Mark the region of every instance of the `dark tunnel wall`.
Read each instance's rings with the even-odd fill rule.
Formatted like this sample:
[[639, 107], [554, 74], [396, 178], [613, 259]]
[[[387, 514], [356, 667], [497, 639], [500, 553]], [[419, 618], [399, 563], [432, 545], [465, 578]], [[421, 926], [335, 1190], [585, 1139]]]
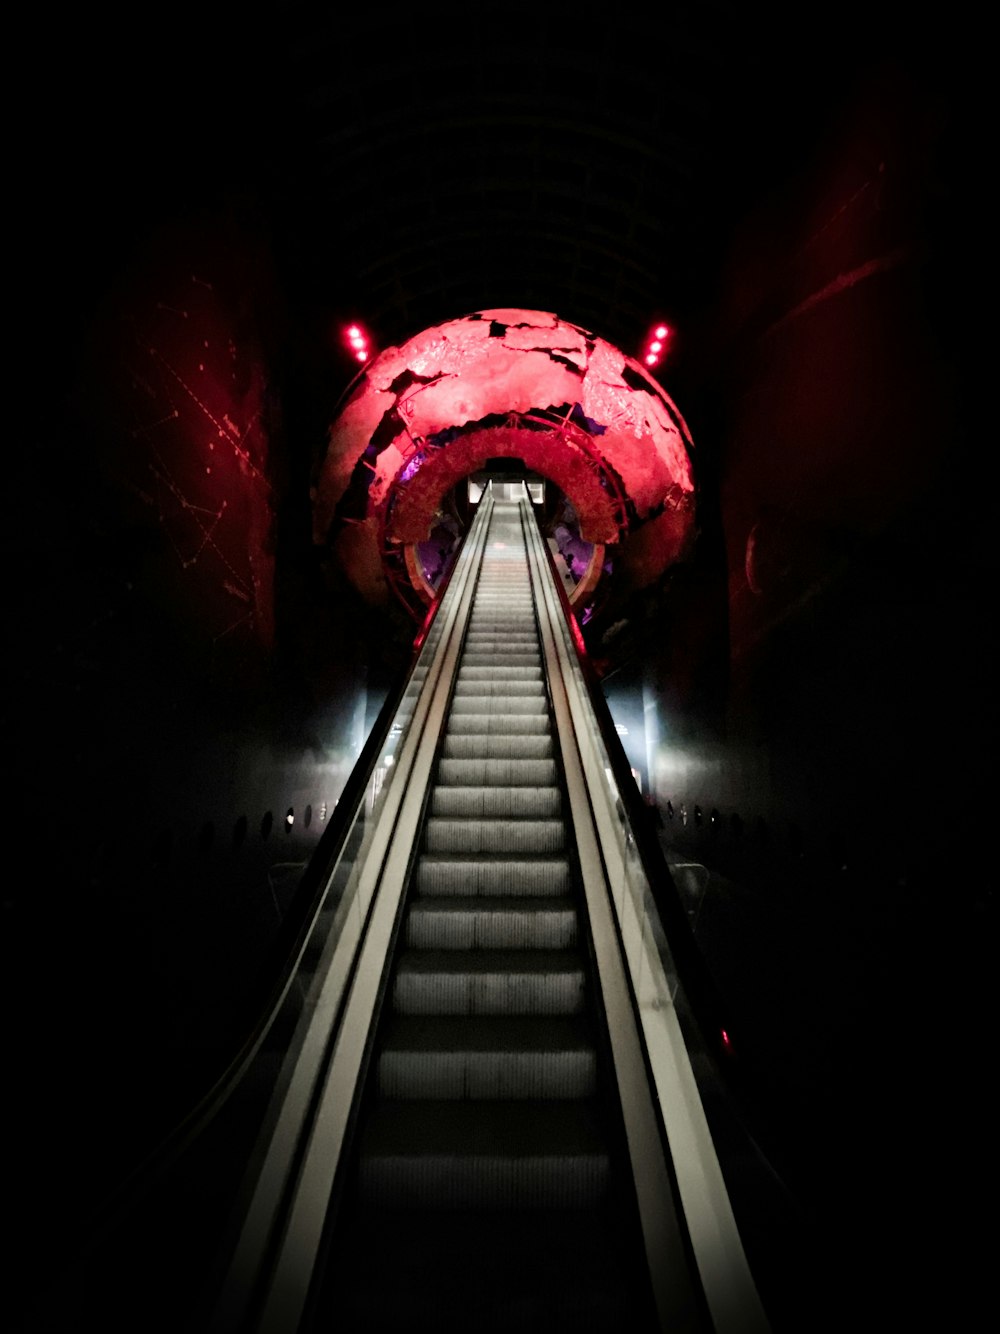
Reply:
[[[784, 840], [792, 824], [822, 853], [833, 835], [865, 856], [884, 855], [898, 872], [927, 855], [926, 774], [953, 769], [969, 722], [929, 725], [943, 694], [958, 711], [982, 699], [982, 658], [959, 647], [973, 635], [987, 544], [965, 471], [976, 464], [960, 377], [965, 329], [955, 288], [961, 238], [948, 228], [943, 113], [921, 86], [883, 71], [832, 128], [810, 169], [743, 224], [729, 261], [725, 290], [690, 414], [702, 426], [704, 473], [715, 473], [717, 512], [705, 514], [707, 572], [725, 550], [726, 612], [700, 631], [711, 599], [685, 610], [693, 635], [674, 630], [649, 674], [662, 695], [667, 731], [685, 737], [698, 706], [699, 685], [713, 684], [720, 749], [661, 756], [660, 798], [740, 812], [745, 821], [763, 820]], [[720, 654], [720, 626], [727, 637], [724, 671], [707, 666]], [[701, 637], [704, 654], [684, 652]]]
[[[679, 862], [701, 863], [713, 872], [695, 910], [699, 932], [723, 986], [745, 1003], [781, 1130], [776, 1155], [814, 1204], [834, 1267], [848, 1275], [842, 1297], [871, 1281], [867, 1318], [880, 1329], [914, 1318], [910, 1302], [973, 1321], [981, 1299], [977, 1236], [961, 1222], [962, 1173], [974, 1171], [984, 1132], [982, 1055], [988, 1040], [990, 958], [983, 934], [992, 914], [991, 862], [978, 778], [978, 737], [994, 715], [981, 610], [991, 601], [990, 502], [973, 481], [980, 471], [964, 362], [972, 336], [964, 298], [965, 241], [951, 205], [960, 186], [942, 106], [923, 84], [884, 69], [831, 124], [807, 171], [765, 200], [738, 230], [697, 384], [675, 390], [701, 446], [702, 484], [714, 476], [716, 505], [704, 509], [700, 560], [675, 575], [639, 632], [625, 607], [600, 650], [632, 635], [637, 643], [605, 685], [640, 770], [649, 756], [661, 834]], [[913, 1297], [914, 1277], [927, 1265], [936, 1272]]]
[[[201, 211], [140, 234], [88, 311], [84, 335], [63, 345], [62, 383], [21, 384], [38, 436], [18, 457], [5, 535], [12, 582], [5, 700], [6, 753], [24, 802], [25, 873], [4, 889], [5, 1035], [12, 1065], [33, 1091], [12, 1110], [12, 1132], [45, 1149], [44, 1167], [12, 1181], [11, 1198], [30, 1259], [57, 1187], [66, 1219], [82, 1217], [203, 1091], [241, 1034], [283, 911], [362, 746], [370, 687], [383, 692], [385, 674], [349, 588], [332, 589], [309, 561], [308, 464], [298, 474], [288, 432], [303, 426], [285, 404], [287, 325], [265, 242], [253, 220], [224, 211]], [[65, 1128], [65, 1087], [94, 1091], [75, 1123], [87, 1146]], [[66, 1006], [74, 1016], [56, 1061], [46, 1035], [66, 1022]], [[371, 631], [391, 647], [392, 637], [381, 624]]]

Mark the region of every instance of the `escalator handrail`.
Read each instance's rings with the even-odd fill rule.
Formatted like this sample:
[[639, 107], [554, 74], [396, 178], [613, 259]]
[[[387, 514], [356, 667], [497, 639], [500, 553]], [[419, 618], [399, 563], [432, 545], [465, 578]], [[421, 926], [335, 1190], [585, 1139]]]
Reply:
[[800, 1206], [790, 1187], [761, 1144], [768, 1138], [761, 1133], [752, 1077], [743, 1060], [739, 1021], [734, 1021], [704, 958], [652, 823], [650, 811], [641, 798], [598, 675], [586, 651], [584, 640], [548, 543], [541, 540], [573, 644], [622, 805], [665, 934], [682, 993], [687, 1020], [695, 1028], [714, 1078], [725, 1092], [727, 1110], [780, 1191], [793, 1216], [800, 1216]]
[[689, 1013], [705, 1050], [743, 1117], [745, 1112], [738, 1022], [734, 1027], [729, 1008], [723, 999], [694, 936], [688, 916], [652, 825], [650, 810], [642, 801], [601, 685], [600, 679], [587, 653], [584, 640], [548, 543], [543, 538], [542, 543], [583, 678], [616, 786], [666, 938]]
[[[394, 768], [396, 780], [376, 825], [386, 834], [381, 847], [366, 856], [364, 905], [348, 936], [356, 937], [348, 969], [335, 957], [346, 937], [335, 931], [327, 942], [305, 1014], [303, 1044], [293, 1043], [286, 1053], [287, 1083], [280, 1074], [262, 1133], [267, 1145], [250, 1173], [240, 1228], [212, 1320], [212, 1330], [246, 1329], [252, 1306], [262, 1329], [296, 1329], [305, 1304], [324, 1223], [315, 1201], [329, 1197], [340, 1164], [358, 1077], [385, 963], [406, 882], [415, 839], [427, 801], [427, 784], [446, 718], [493, 507], [492, 495], [485, 497], [451, 567], [461, 575], [448, 608], [442, 606], [443, 628]], [[254, 1290], [251, 1276], [265, 1275], [263, 1285]]]
[[253, 1008], [256, 1017], [234, 1054], [207, 1090], [114, 1189], [89, 1223], [70, 1267], [81, 1262], [101, 1244], [219, 1115], [257, 1055], [282, 1007], [320, 907], [331, 869], [341, 854], [410, 682], [426, 639], [439, 612], [464, 545], [466, 534], [455, 550], [424, 621], [414, 639], [409, 660], [385, 700], [304, 871], [269, 952], [270, 962], [263, 971], [273, 979]]

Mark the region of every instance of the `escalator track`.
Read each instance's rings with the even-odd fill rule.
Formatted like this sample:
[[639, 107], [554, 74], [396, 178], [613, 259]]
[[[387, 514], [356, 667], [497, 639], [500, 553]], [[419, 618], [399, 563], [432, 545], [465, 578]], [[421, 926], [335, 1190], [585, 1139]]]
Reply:
[[519, 505], [500, 501], [494, 506], [471, 613], [383, 1002], [348, 1171], [326, 1246], [329, 1258], [312, 1318], [316, 1329], [654, 1329], [656, 1322], [600, 1009], [545, 676]]
[[[391, 1330], [668, 1331], [673, 1334], [770, 1334], [702, 1101], [722, 1093], [657, 906], [654, 859], [629, 808], [631, 783], [590, 679], [528, 500], [506, 501], [490, 490], [483, 498], [444, 592], [417, 641], [412, 667], [385, 707], [303, 881], [299, 911], [288, 918], [292, 946], [267, 1004], [217, 1083], [155, 1153], [104, 1225], [81, 1245], [61, 1279], [35, 1301], [29, 1334], [142, 1327], [167, 1334], [310, 1334]], [[722, 1137], [730, 1169], [743, 1141], [726, 1131]]]
[[209, 1334], [315, 1334], [328, 1330], [669, 1330], [674, 1334], [767, 1334], [768, 1326], [747, 1264], [699, 1093], [684, 996], [591, 696], [529, 502], [499, 499], [491, 490], [482, 502], [422, 646], [370, 791], [352, 818], [364, 830], [353, 854], [336, 853], [314, 912], [314, 934], [300, 957], [311, 979], [240, 1194]]

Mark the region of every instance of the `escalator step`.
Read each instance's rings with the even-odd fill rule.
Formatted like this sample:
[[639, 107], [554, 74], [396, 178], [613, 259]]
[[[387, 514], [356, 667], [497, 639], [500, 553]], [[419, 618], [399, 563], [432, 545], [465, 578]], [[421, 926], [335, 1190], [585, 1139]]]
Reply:
[[511, 680], [527, 680], [542, 681], [542, 668], [540, 662], [528, 665], [517, 666], [505, 664], [501, 665], [494, 661], [491, 665], [478, 666], [461, 663], [459, 671], [458, 682], [468, 682], [479, 680], [502, 681]]
[[545, 687], [541, 680], [527, 680], [495, 681], [491, 679], [475, 680], [463, 680], [460, 675], [455, 685], [455, 698], [474, 695], [491, 697], [495, 695], [514, 696], [545, 696]]
[[416, 887], [419, 894], [448, 895], [523, 895], [527, 896], [569, 894], [571, 886], [570, 867], [566, 857], [512, 858], [506, 856], [470, 858], [462, 856], [424, 855], [419, 858], [416, 874]]
[[547, 759], [554, 754], [552, 735], [457, 735], [447, 734], [444, 739], [442, 749], [442, 758], [505, 759]]
[[468, 759], [443, 759], [439, 762], [436, 777], [438, 785], [469, 787], [476, 786], [516, 786], [545, 787], [554, 785], [558, 777], [554, 759]]
[[557, 1017], [530, 1018], [490, 1017], [396, 1017], [388, 1032], [378, 1066], [379, 1090], [384, 1097], [420, 1099], [577, 1099], [593, 1096], [596, 1086], [596, 1055], [582, 1020]]
[[645, 1275], [638, 1269], [632, 1237], [623, 1237], [619, 1220], [606, 1211], [508, 1211], [477, 1215], [472, 1229], [463, 1211], [430, 1213], [420, 1220], [421, 1245], [415, 1247], [413, 1210], [360, 1210], [356, 1228], [337, 1260], [331, 1326], [341, 1334], [396, 1334], [403, 1330], [456, 1334], [635, 1334], [659, 1328], [647, 1307]]
[[558, 816], [561, 809], [561, 794], [559, 788], [553, 785], [525, 786], [479, 785], [475, 786], [439, 785], [432, 790], [430, 813], [435, 816], [470, 818], [517, 818], [534, 817], [541, 818]]
[[449, 896], [418, 899], [409, 909], [406, 926], [406, 944], [413, 949], [567, 949], [577, 943], [577, 916], [571, 897], [514, 899]]
[[467, 695], [455, 696], [452, 702], [451, 716], [458, 714], [482, 714], [486, 715], [504, 713], [511, 715], [548, 713], [548, 702], [544, 695], [511, 695], [497, 693], [490, 695]]
[[506, 668], [517, 666], [533, 667], [540, 663], [540, 654], [538, 650], [532, 651], [512, 650], [501, 655], [494, 653], [489, 653], [477, 651], [467, 652], [463, 655], [463, 668], [468, 669], [479, 667], [484, 667], [491, 670], [499, 665]]
[[609, 1161], [599, 1119], [589, 1102], [533, 1101], [385, 1100], [375, 1108], [364, 1131], [358, 1175], [362, 1200], [369, 1206], [424, 1209], [463, 1209], [577, 1208], [594, 1206], [605, 1198], [609, 1183]]
[[504, 732], [514, 735], [545, 735], [551, 732], [551, 722], [547, 711], [538, 711], [530, 713], [465, 713], [453, 711], [448, 719], [446, 735], [489, 735]]
[[570, 951], [481, 949], [477, 950], [420, 950], [404, 952], [397, 967], [393, 991], [394, 1010], [401, 1014], [483, 1015], [580, 1014], [584, 1007], [584, 972], [581, 957]]
[[561, 819], [497, 819], [486, 821], [475, 819], [458, 819], [432, 816], [426, 820], [423, 846], [428, 852], [489, 853], [507, 853], [514, 855], [558, 852], [565, 846], [565, 825]]

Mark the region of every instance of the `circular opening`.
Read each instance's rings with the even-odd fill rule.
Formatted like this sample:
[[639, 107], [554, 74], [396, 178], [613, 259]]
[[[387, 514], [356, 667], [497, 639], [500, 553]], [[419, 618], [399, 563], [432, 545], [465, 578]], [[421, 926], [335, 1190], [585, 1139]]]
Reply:
[[295, 821], [294, 808], [290, 806], [286, 812], [284, 822], [286, 833], [290, 833]]
[[312, 808], [311, 804], [307, 804], [304, 813], [303, 819], [304, 827], [308, 829], [310, 827], [312, 819]]
[[415, 544], [415, 553], [420, 573], [432, 591], [436, 592], [449, 568], [470, 521], [469, 504], [462, 501], [467, 500], [468, 480], [464, 480], [445, 495], [435, 516], [429, 536], [425, 540]]

